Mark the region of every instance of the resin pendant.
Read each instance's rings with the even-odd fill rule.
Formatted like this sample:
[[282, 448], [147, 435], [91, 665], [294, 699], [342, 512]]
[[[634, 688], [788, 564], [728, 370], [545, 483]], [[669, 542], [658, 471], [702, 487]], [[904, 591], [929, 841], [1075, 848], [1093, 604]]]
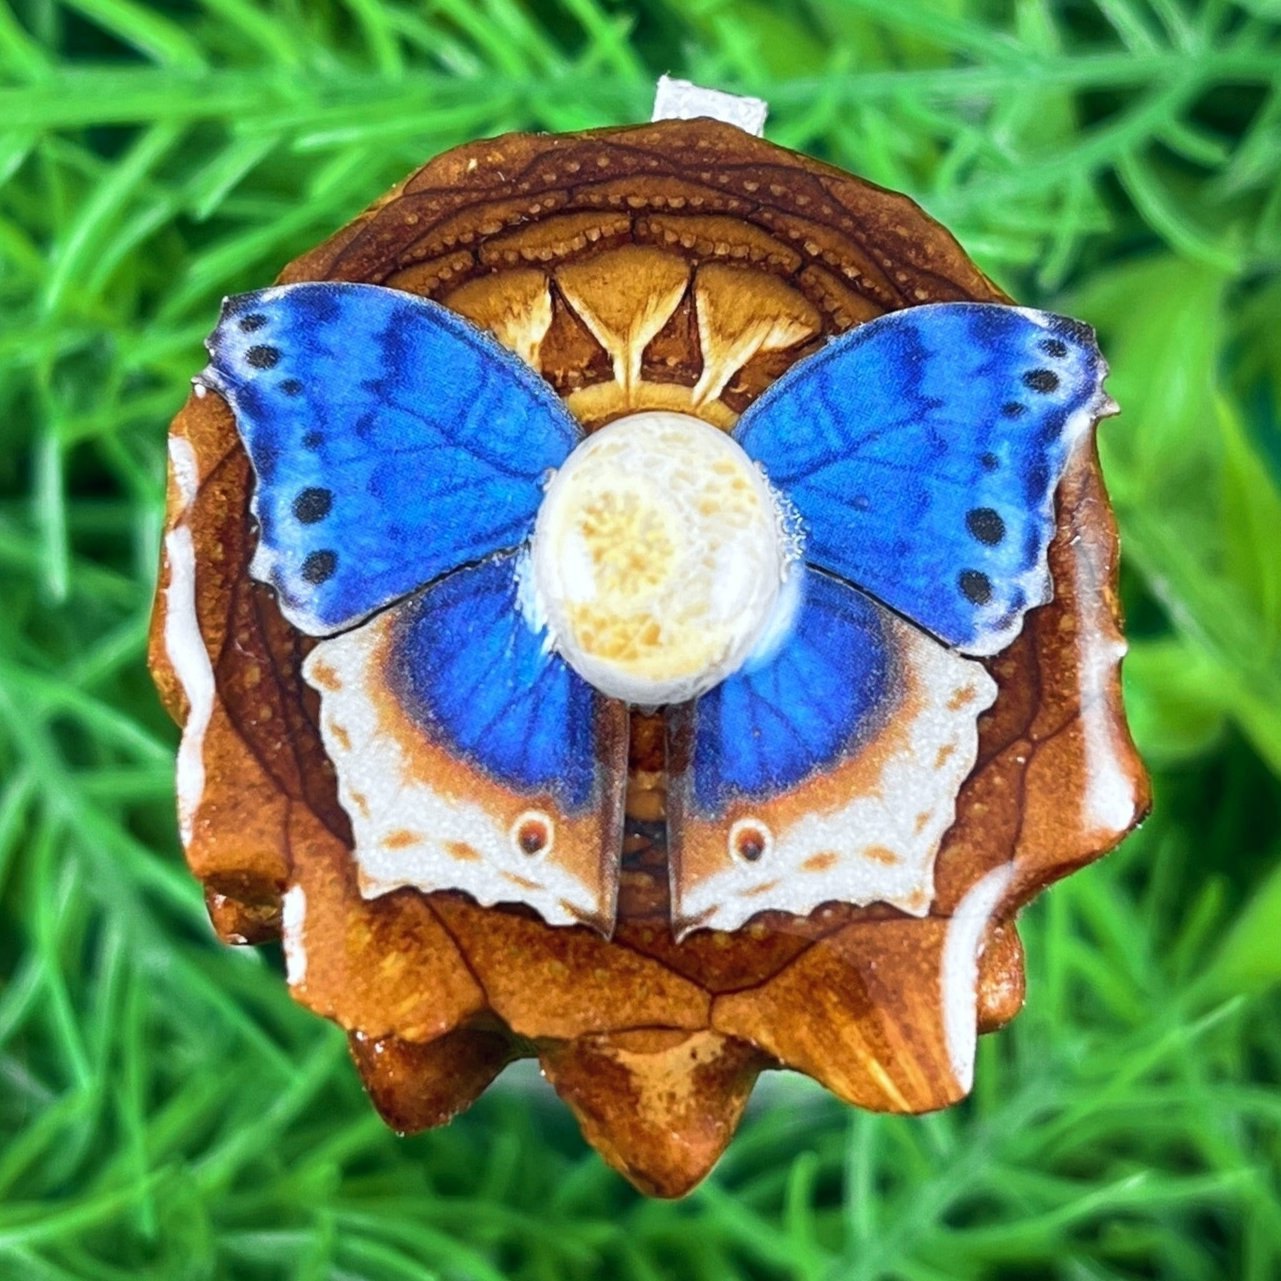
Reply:
[[1113, 411], [1093, 334], [1078, 321], [1010, 305], [942, 228], [902, 197], [707, 117], [561, 136], [515, 135], [464, 145], [430, 162], [265, 289], [229, 300], [208, 344], [211, 358], [171, 429], [168, 523], [150, 655], [159, 690], [184, 729], [177, 768], [181, 838], [220, 938], [240, 944], [282, 937], [295, 999], [343, 1026], [375, 1106], [399, 1130], [439, 1125], [470, 1104], [511, 1059], [534, 1055], [600, 1154], [646, 1192], [678, 1196], [705, 1175], [730, 1139], [759, 1071], [786, 1066], [864, 1108], [918, 1113], [956, 1102], [971, 1088], [976, 1034], [1008, 1022], [1024, 999], [1016, 911], [1045, 885], [1112, 848], [1147, 810], [1147, 784], [1120, 706], [1116, 539], [1092, 441], [1096, 419]]

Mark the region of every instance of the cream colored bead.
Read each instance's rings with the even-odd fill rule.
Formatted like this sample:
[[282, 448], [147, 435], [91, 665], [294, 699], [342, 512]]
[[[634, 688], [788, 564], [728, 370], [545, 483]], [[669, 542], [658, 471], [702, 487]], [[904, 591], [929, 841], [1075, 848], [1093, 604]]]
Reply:
[[655, 706], [698, 697], [742, 665], [767, 626], [795, 550], [782, 508], [762, 472], [727, 434], [688, 414], [651, 410], [621, 418], [585, 439], [551, 480], [537, 520], [532, 553], [533, 607], [547, 624], [554, 645], [575, 670], [602, 692], [638, 705]]

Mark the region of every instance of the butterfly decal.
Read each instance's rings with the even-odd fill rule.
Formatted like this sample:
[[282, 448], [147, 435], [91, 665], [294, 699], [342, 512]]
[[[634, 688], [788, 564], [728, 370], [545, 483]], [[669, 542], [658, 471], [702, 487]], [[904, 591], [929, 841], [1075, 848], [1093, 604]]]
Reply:
[[[353, 828], [361, 892], [463, 890], [484, 904], [525, 903], [551, 924], [589, 923], [607, 935], [614, 925], [627, 769], [628, 704], [587, 680], [540, 598], [529, 551], [555, 476], [568, 476], [589, 439], [542, 377], [483, 332], [441, 305], [377, 285], [321, 283], [275, 287], [229, 299], [208, 345], [212, 360], [196, 381], [229, 402], [256, 476], [252, 510], [260, 538], [250, 573], [273, 588], [290, 623], [319, 640], [303, 669], [321, 697], [321, 730]], [[787, 514], [790, 557], [750, 651], [697, 696], [669, 708], [669, 856], [674, 930], [733, 929], [766, 909], [805, 914], [822, 902], [886, 902], [920, 916], [933, 898], [933, 859], [976, 756], [978, 717], [996, 695], [983, 663], [1017, 636], [1028, 610], [1052, 598], [1047, 559], [1057, 485], [1075, 445], [1112, 403], [1101, 388], [1106, 368], [1087, 326], [1046, 312], [959, 302], [893, 312], [836, 338], [786, 372], [744, 413], [729, 436]]]

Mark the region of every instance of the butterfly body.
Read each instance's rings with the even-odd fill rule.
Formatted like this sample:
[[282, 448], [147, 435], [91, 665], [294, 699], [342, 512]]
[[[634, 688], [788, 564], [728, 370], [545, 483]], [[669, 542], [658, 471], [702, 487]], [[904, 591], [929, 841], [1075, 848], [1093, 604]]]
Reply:
[[[322, 730], [354, 828], [363, 891], [462, 889], [483, 903], [524, 902], [550, 922], [612, 928], [626, 771], [626, 704], [581, 661], [565, 633], [563, 604], [530, 571], [530, 547], [556, 478], [587, 448], [580, 426], [529, 367], [444, 308], [378, 286], [293, 285], [235, 299], [211, 341], [212, 364], [201, 379], [229, 399], [255, 470], [259, 549], [252, 572], [275, 588], [288, 619], [322, 640], [304, 670], [322, 697]], [[742, 415], [729, 441], [779, 499], [773, 519], [795, 546], [770, 567], [769, 608], [746, 645], [668, 714], [671, 727], [669, 842], [674, 929], [736, 928], [761, 910], [807, 913], [822, 902], [885, 902], [919, 916], [933, 901], [933, 860], [977, 751], [977, 719], [996, 693], [981, 663], [1017, 636], [1027, 610], [1051, 597], [1046, 561], [1057, 481], [1088, 425], [1111, 405], [1100, 388], [1105, 367], [1084, 327], [1048, 314], [992, 305], [947, 304], [894, 313], [835, 339], [782, 377]], [[647, 635], [661, 649], [667, 619], [658, 615]], [[717, 563], [703, 591], [734, 576]], [[677, 523], [670, 538], [708, 538]]]

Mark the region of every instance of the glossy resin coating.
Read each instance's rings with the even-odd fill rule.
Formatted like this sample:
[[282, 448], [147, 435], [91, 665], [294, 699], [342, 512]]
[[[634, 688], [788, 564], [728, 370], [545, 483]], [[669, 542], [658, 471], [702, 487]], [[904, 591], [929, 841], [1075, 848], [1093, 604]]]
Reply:
[[[245, 944], [283, 936], [293, 995], [349, 1031], [353, 1055], [380, 1112], [400, 1130], [440, 1124], [469, 1104], [512, 1058], [535, 1055], [600, 1152], [644, 1190], [676, 1196], [704, 1176], [731, 1137], [758, 1072], [783, 1065], [809, 1074], [852, 1104], [915, 1113], [957, 1101], [971, 1086], [975, 1033], [1000, 1027], [1022, 1004], [1024, 971], [1013, 914], [1043, 886], [1112, 848], [1147, 808], [1146, 780], [1126, 730], [1120, 700], [1115, 531], [1088, 431], [1073, 450], [1059, 489], [1048, 563], [1055, 594], [994, 657], [961, 659], [938, 646], [953, 700], [989, 698], [942, 843], [920, 867], [904, 854], [902, 885], [862, 907], [826, 904], [804, 914], [741, 912], [739, 929], [694, 929], [678, 942], [670, 921], [704, 908], [671, 903], [668, 872], [713, 857], [699, 818], [698, 728], [689, 710], [630, 716], [606, 699], [595, 726], [602, 756], [629, 750], [624, 850], [613, 939], [586, 925], [552, 925], [527, 908], [482, 906], [464, 893], [397, 888], [396, 873], [355, 864], [351, 826], [320, 721], [329, 667], [248, 568], [256, 546], [250, 465], [227, 403], [215, 391], [190, 399], [172, 426], [169, 519], [152, 642], [152, 667], [166, 704], [184, 727], [178, 781], [182, 838], [221, 938]], [[832, 337], [890, 311], [936, 301], [1006, 301], [945, 232], [907, 199], [713, 121], [699, 119], [556, 137], [515, 135], [460, 147], [430, 162], [341, 232], [285, 269], [280, 283], [327, 279], [382, 284], [443, 303], [489, 333], [538, 371], [586, 430], [643, 410], [673, 410], [727, 430], [780, 375]], [[854, 756], [831, 783], [833, 806], [869, 787], [868, 763]], [[583, 842], [617, 832], [618, 805], [604, 805]], [[924, 708], [943, 675], [902, 696]], [[664, 818], [679, 821], [680, 848], [667, 849]]]

